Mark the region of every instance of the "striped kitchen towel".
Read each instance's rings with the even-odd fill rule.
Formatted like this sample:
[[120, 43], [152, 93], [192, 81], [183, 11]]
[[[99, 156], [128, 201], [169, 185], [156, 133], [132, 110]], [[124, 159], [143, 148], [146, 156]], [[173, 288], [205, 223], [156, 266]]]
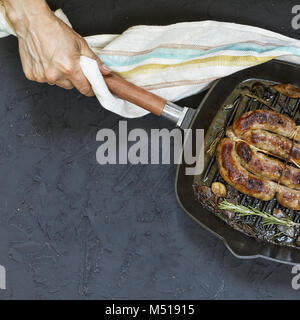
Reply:
[[[270, 31], [255, 27], [214, 21], [180, 23], [166, 26], [136, 26], [129, 29], [120, 35], [98, 35], [85, 38], [91, 48], [114, 72], [131, 82], [155, 93], [170, 101], [175, 101], [197, 93], [207, 88], [215, 80], [246, 68], [266, 62], [275, 58], [300, 64], [300, 41]], [[82, 56], [81, 65], [84, 73], [91, 83], [95, 93], [103, 107], [124, 117], [132, 118], [144, 116], [148, 112], [134, 105], [114, 97], [110, 93], [94, 61]], [[0, 36], [15, 34], [5, 15], [4, 9], [0, 1]], [[67, 19], [60, 10], [55, 13], [68, 24]]]

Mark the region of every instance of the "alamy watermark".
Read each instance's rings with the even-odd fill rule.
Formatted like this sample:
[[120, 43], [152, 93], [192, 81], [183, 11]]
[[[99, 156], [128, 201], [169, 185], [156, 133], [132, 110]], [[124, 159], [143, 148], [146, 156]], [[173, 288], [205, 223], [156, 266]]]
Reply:
[[[143, 129], [139, 128], [128, 131], [127, 125], [127, 121], [119, 121], [118, 135], [111, 129], [102, 129], [98, 131], [96, 140], [102, 144], [97, 148], [96, 158], [98, 163], [102, 165], [107, 164], [172, 164], [170, 163], [179, 164], [183, 163], [187, 164], [185, 175], [197, 175], [202, 173], [204, 166], [204, 129], [187, 129], [183, 130], [176, 128], [171, 130], [165, 129], [152, 129], [150, 133]], [[174, 152], [171, 154], [172, 144]]]
[[0, 265], [0, 290], [5, 290], [6, 288], [6, 271], [4, 267], [5, 266]]
[[292, 278], [292, 280], [291, 284], [293, 289], [295, 290], [299, 290], [300, 288], [300, 265], [295, 265], [292, 269], [292, 274], [296, 275]]
[[293, 6], [291, 13], [296, 15], [292, 18], [291, 22], [291, 25], [294, 30], [296, 30], [300, 29], [300, 5], [297, 5]]

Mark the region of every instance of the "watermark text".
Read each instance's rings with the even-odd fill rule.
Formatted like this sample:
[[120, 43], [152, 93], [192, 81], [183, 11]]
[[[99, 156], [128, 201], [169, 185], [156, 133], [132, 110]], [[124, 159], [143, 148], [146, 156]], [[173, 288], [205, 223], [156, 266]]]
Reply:
[[5, 290], [6, 288], [6, 271], [4, 267], [5, 266], [0, 265], [0, 290]]
[[138, 128], [128, 131], [127, 121], [120, 121], [118, 133], [110, 129], [102, 129], [97, 132], [96, 140], [102, 144], [97, 148], [96, 156], [97, 162], [102, 165], [111, 164], [158, 164], [180, 164], [184, 162], [187, 165], [185, 175], [198, 175], [202, 173], [204, 166], [204, 130], [200, 129], [186, 129], [183, 131], [177, 128], [171, 130], [165, 129], [152, 129], [150, 133], [143, 129]]
[[293, 6], [291, 13], [295, 15], [295, 17], [294, 15], [291, 21], [291, 25], [294, 30], [296, 30], [300, 29], [300, 5], [297, 5]]

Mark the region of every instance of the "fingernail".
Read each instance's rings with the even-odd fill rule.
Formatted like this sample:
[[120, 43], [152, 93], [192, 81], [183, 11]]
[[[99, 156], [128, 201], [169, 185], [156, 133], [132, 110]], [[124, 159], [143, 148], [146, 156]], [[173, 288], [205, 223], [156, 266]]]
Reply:
[[111, 72], [112, 71], [107, 65], [103, 64], [102, 65], [103, 70], [108, 71], [106, 72]]

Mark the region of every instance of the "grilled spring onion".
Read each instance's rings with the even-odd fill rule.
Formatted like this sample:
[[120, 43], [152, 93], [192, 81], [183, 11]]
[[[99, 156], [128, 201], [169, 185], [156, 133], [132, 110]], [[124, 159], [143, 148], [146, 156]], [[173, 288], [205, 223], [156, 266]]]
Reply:
[[217, 146], [224, 134], [224, 130], [222, 127], [222, 129], [218, 131], [216, 137], [212, 143], [211, 143], [210, 147], [207, 151], [207, 153], [212, 157], [215, 152]]
[[235, 213], [239, 213], [238, 216], [258, 216], [262, 217], [262, 221], [264, 226], [273, 225], [283, 226], [289, 229], [289, 228], [300, 227], [300, 223], [296, 223], [291, 220], [292, 219], [286, 218], [277, 218], [271, 214], [264, 212], [258, 210], [250, 206], [246, 207], [242, 205], [238, 205], [231, 203], [227, 201], [222, 201], [219, 205], [219, 209], [231, 211]]
[[252, 94], [247, 94], [245, 95], [256, 100], [263, 104], [270, 109], [276, 112], [276, 110], [271, 106], [270, 105], [270, 104], [261, 98], [256, 96]]

